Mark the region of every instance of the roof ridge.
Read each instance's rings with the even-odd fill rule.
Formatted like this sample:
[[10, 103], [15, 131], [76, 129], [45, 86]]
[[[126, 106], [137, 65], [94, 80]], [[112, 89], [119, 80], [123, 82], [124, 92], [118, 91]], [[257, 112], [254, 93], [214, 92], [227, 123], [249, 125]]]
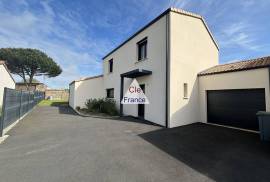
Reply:
[[182, 9], [174, 7], [167, 8], [169, 9], [169, 10], [174, 12], [181, 13], [186, 14], [184, 15], [189, 15], [199, 18], [204, 18], [200, 15], [195, 13]]
[[[219, 66], [227, 65], [231, 64], [235, 64], [243, 62], [256, 61], [257, 59], [262, 59], [270, 57], [270, 56], [260, 56], [262, 57], [248, 59], [246, 60], [242, 60], [235, 62], [227, 63], [214, 66], [214, 67]], [[261, 60], [257, 60], [259, 61]]]
[[236, 62], [232, 63], [223, 64], [217, 65], [214, 66], [204, 70], [197, 74], [200, 76], [222, 73], [237, 71], [255, 69], [269, 67], [270, 67], [270, 56], [261, 56], [263, 57], [259, 57], [241, 61]]

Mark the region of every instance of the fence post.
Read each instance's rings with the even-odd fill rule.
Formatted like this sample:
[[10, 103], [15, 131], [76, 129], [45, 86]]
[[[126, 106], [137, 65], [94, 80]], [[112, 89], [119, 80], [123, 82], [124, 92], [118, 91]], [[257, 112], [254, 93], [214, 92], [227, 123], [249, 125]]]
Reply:
[[21, 114], [23, 113], [21, 113], [22, 105], [22, 95], [23, 91], [21, 89], [20, 94], [20, 101], [19, 114], [19, 120], [21, 118]]
[[7, 93], [7, 89], [5, 86], [4, 91], [3, 98], [2, 113], [0, 123], [0, 137], [4, 136], [3, 135], [4, 124], [5, 114], [5, 109], [6, 101]]
[[30, 91], [28, 91], [28, 102], [27, 109], [28, 107], [27, 111], [28, 109], [27, 113], [30, 109]]

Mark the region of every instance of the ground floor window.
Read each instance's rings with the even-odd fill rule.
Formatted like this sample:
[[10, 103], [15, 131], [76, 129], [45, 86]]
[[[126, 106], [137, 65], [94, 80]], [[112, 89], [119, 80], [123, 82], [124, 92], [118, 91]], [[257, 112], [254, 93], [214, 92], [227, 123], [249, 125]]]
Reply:
[[114, 89], [112, 88], [108, 89], [106, 89], [107, 95], [106, 93], [107, 98], [114, 98]]

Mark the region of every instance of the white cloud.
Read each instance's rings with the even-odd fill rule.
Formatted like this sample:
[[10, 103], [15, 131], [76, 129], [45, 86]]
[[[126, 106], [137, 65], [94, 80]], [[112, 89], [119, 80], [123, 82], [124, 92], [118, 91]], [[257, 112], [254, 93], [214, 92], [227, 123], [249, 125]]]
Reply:
[[256, 50], [260, 48], [261, 47], [257, 46], [256, 39], [256, 35], [253, 34], [252, 27], [248, 23], [242, 22], [237, 22], [239, 23], [234, 23], [227, 26], [223, 28], [218, 36], [219, 42], [221, 46], [226, 48], [227, 47], [239, 46], [246, 49], [252, 50]]
[[[17, 6], [21, 6], [22, 9], [11, 11], [6, 9], [4, 3], [0, 4], [0, 47], [27, 47], [40, 49], [45, 52], [57, 62], [63, 68], [63, 73], [59, 76], [55, 78], [46, 78], [46, 83], [53, 87], [67, 87], [72, 80], [77, 79], [82, 76], [86, 76], [101, 73], [101, 64], [96, 55], [101, 54], [102, 50], [99, 48], [107, 49], [107, 46], [111, 45], [105, 41], [96, 40], [88, 36], [85, 30], [87, 28], [85, 24], [79, 23], [75, 16], [75, 12], [70, 11], [66, 12], [64, 11], [60, 13], [54, 11], [53, 7], [50, 5], [51, 1], [40, 1], [41, 11], [35, 12], [26, 1], [21, 1]], [[21, 78], [16, 77], [17, 81]], [[84, 72], [81, 70], [88, 70]]]
[[170, 0], [169, 5], [170, 6], [178, 8], [186, 8], [190, 2], [190, 0]]

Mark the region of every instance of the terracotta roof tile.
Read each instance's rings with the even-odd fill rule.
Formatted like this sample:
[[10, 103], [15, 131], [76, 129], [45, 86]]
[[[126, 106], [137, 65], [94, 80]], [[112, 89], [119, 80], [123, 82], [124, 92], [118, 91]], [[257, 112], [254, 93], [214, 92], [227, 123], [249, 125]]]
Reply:
[[255, 69], [259, 68], [270, 67], [270, 56], [266, 56], [268, 57], [264, 57], [253, 59], [242, 61], [237, 62], [233, 63], [218, 65], [205, 70], [199, 73], [198, 76], [201, 76], [214, 74], [230, 72], [246, 70]]

